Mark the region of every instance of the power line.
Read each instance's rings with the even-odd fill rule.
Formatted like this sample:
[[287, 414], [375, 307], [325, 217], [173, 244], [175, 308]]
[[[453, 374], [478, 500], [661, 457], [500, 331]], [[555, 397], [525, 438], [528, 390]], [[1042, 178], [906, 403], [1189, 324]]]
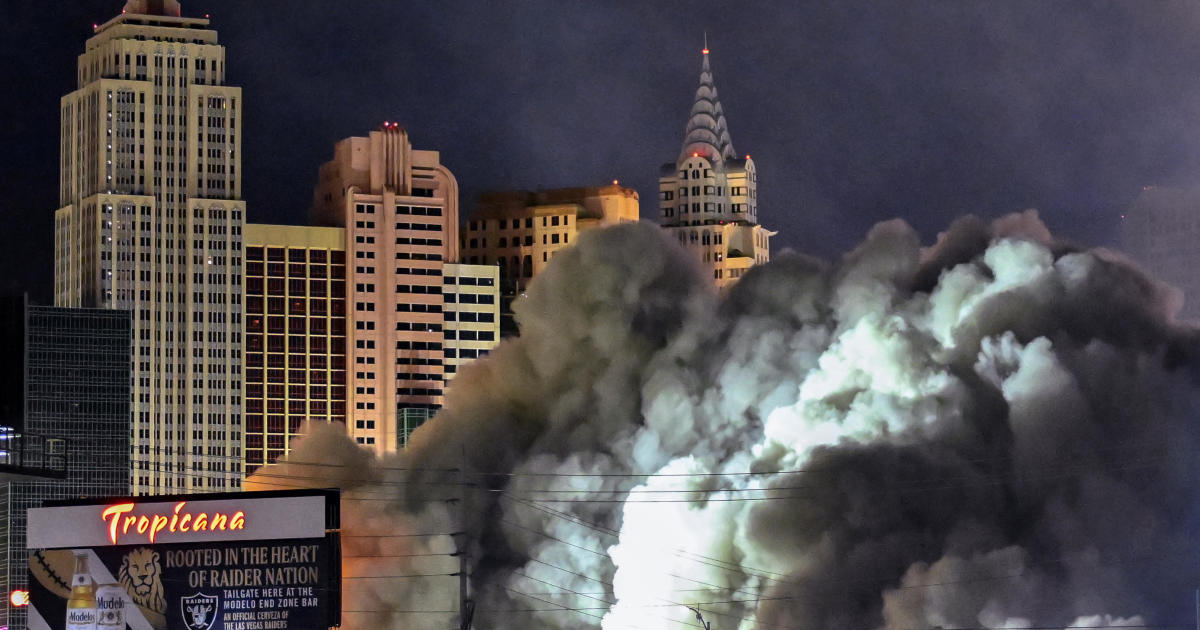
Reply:
[[342, 576], [341, 580], [381, 579], [401, 579], [416, 578], [439, 577], [456, 577], [460, 574], [456, 573], [411, 574], [387, 575], [353, 576]]

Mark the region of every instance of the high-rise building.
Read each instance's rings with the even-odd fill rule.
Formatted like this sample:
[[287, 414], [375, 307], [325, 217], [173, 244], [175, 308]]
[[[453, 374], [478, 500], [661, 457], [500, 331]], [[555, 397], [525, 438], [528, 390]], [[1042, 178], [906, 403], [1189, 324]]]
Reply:
[[511, 306], [513, 300], [524, 291], [532, 278], [540, 273], [558, 251], [574, 242], [579, 232], [596, 227], [639, 221], [639, 196], [635, 190], [620, 186], [615, 181], [609, 186], [556, 189], [536, 192], [527, 191], [493, 192], [481, 194], [476, 209], [469, 217], [460, 239], [463, 261], [473, 264], [495, 265], [500, 270], [501, 334], [508, 336], [517, 333]]
[[247, 474], [289, 452], [304, 420], [346, 422], [346, 351], [345, 232], [343, 228], [247, 224], [244, 237], [246, 255], [245, 270], [245, 470]]
[[1183, 300], [1178, 318], [1192, 322], [1200, 322], [1200, 279], [1195, 270], [1200, 264], [1200, 255], [1197, 251], [1197, 244], [1200, 240], [1200, 189], [1146, 186], [1122, 216], [1121, 227], [1121, 249], [1154, 277], [1180, 290]]
[[[404, 418], [426, 417], [442, 405], [447, 377], [446, 362], [447, 351], [444, 321], [446, 299], [443, 288], [447, 264], [458, 260], [458, 184], [452, 173], [441, 163], [437, 151], [413, 150], [406, 130], [390, 122], [365, 137], [350, 137], [335, 144], [334, 159], [322, 166], [314, 193], [313, 220], [319, 225], [344, 228], [346, 260], [347, 354], [347, 426], [351, 436], [359, 443], [385, 454], [400, 448], [404, 441]], [[489, 292], [475, 297], [476, 303], [497, 303], [494, 283]], [[475, 340], [496, 344], [495, 331], [478, 331]]]
[[55, 214], [55, 305], [108, 308], [132, 312], [131, 491], [137, 494], [239, 488], [241, 483], [242, 407], [242, 232], [246, 204], [241, 200], [241, 89], [225, 85], [226, 55], [207, 19], [183, 17], [175, 0], [128, 0], [121, 14], [95, 28], [78, 60], [77, 89], [61, 98], [61, 207]]
[[662, 226], [709, 270], [717, 286], [723, 287], [737, 280], [749, 267], [769, 261], [769, 238], [775, 234], [758, 224], [757, 185], [755, 164], [748, 154], [739, 158], [733, 147], [724, 112], [720, 103], [710, 67], [709, 50], [704, 47], [700, 81], [685, 130], [683, 144], [677, 160], [663, 165], [660, 172], [659, 193]]
[[[4, 390], [21, 396], [10, 408], [20, 408], [20, 412], [3, 418], [4, 453], [7, 458], [13, 437], [49, 436], [47, 455], [58, 451], [66, 461], [65, 479], [31, 479], [0, 483], [0, 593], [27, 586], [26, 510], [47, 500], [124, 494], [128, 489], [130, 452], [129, 445], [131, 317], [127, 311], [26, 306], [22, 299], [11, 308], [7, 299], [0, 324], [7, 336], [20, 336], [21, 343], [2, 346], [8, 385], [19, 384]], [[26, 628], [25, 608], [14, 607], [6, 596], [0, 607], [0, 625], [10, 628]]]
[[492, 265], [482, 265], [447, 263], [444, 269], [444, 305], [443, 318], [444, 322], [445, 358], [444, 368], [446, 381], [452, 381], [460, 366], [488, 353], [495, 346], [499, 328], [499, 306], [495, 297], [499, 278], [498, 269]]
[[[443, 272], [443, 290], [444, 382], [449, 386], [460, 366], [486, 354], [496, 346], [500, 331], [499, 325], [500, 311], [496, 298], [499, 281], [498, 268], [492, 265], [481, 265], [446, 263]], [[436, 409], [417, 407], [399, 407], [398, 412], [398, 447], [405, 448], [412, 432], [435, 414]], [[397, 395], [404, 396], [410, 393], [401, 389]]]

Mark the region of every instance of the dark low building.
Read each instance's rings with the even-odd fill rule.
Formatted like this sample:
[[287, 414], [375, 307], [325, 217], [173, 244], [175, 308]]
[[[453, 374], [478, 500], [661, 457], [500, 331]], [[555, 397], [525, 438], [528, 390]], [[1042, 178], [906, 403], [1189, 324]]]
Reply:
[[[6, 343], [0, 347], [5, 374], [0, 392], [0, 459], [12, 460], [26, 468], [58, 468], [60, 478], [26, 477], [0, 484], [0, 540], [4, 541], [0, 563], [0, 592], [6, 593], [27, 584], [26, 510], [51, 500], [127, 494], [130, 480], [130, 371], [131, 318], [127, 311], [30, 306], [23, 297], [0, 299], [0, 327]], [[24, 608], [14, 608], [5, 596], [0, 625], [14, 630], [27, 627]]]

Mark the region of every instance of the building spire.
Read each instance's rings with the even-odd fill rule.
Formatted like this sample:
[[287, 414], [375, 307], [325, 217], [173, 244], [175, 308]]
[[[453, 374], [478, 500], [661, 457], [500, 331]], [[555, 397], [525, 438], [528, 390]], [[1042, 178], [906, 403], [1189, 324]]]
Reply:
[[719, 101], [710, 66], [706, 31], [705, 32], [700, 84], [697, 89], [686, 129], [680, 160], [686, 159], [694, 154], [702, 155], [714, 162], [722, 162], [736, 157], [722, 107]]
[[176, 17], [181, 17], [181, 8], [178, 0], [127, 0], [121, 13]]

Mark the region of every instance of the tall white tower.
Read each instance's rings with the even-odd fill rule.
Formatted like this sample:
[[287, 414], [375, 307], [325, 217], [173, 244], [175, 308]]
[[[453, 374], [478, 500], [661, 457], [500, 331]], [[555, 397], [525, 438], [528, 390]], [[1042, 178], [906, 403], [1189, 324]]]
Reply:
[[735, 282], [751, 265], [769, 261], [769, 238], [774, 234], [757, 224], [757, 179], [755, 165], [748, 154], [739, 158], [733, 147], [723, 109], [720, 103], [710, 67], [709, 50], [706, 43], [703, 53], [700, 81], [685, 131], [683, 144], [677, 162], [664, 164], [660, 172], [659, 193], [662, 226], [696, 257], [711, 272], [714, 282], [720, 287]]
[[77, 89], [61, 99], [60, 209], [55, 214], [55, 304], [120, 309], [132, 312], [131, 492], [142, 494], [240, 488], [242, 429], [242, 232], [246, 204], [241, 199], [241, 89], [225, 85], [225, 52], [206, 18], [184, 18], [176, 0], [129, 0], [119, 16], [97, 26], [78, 59]]

